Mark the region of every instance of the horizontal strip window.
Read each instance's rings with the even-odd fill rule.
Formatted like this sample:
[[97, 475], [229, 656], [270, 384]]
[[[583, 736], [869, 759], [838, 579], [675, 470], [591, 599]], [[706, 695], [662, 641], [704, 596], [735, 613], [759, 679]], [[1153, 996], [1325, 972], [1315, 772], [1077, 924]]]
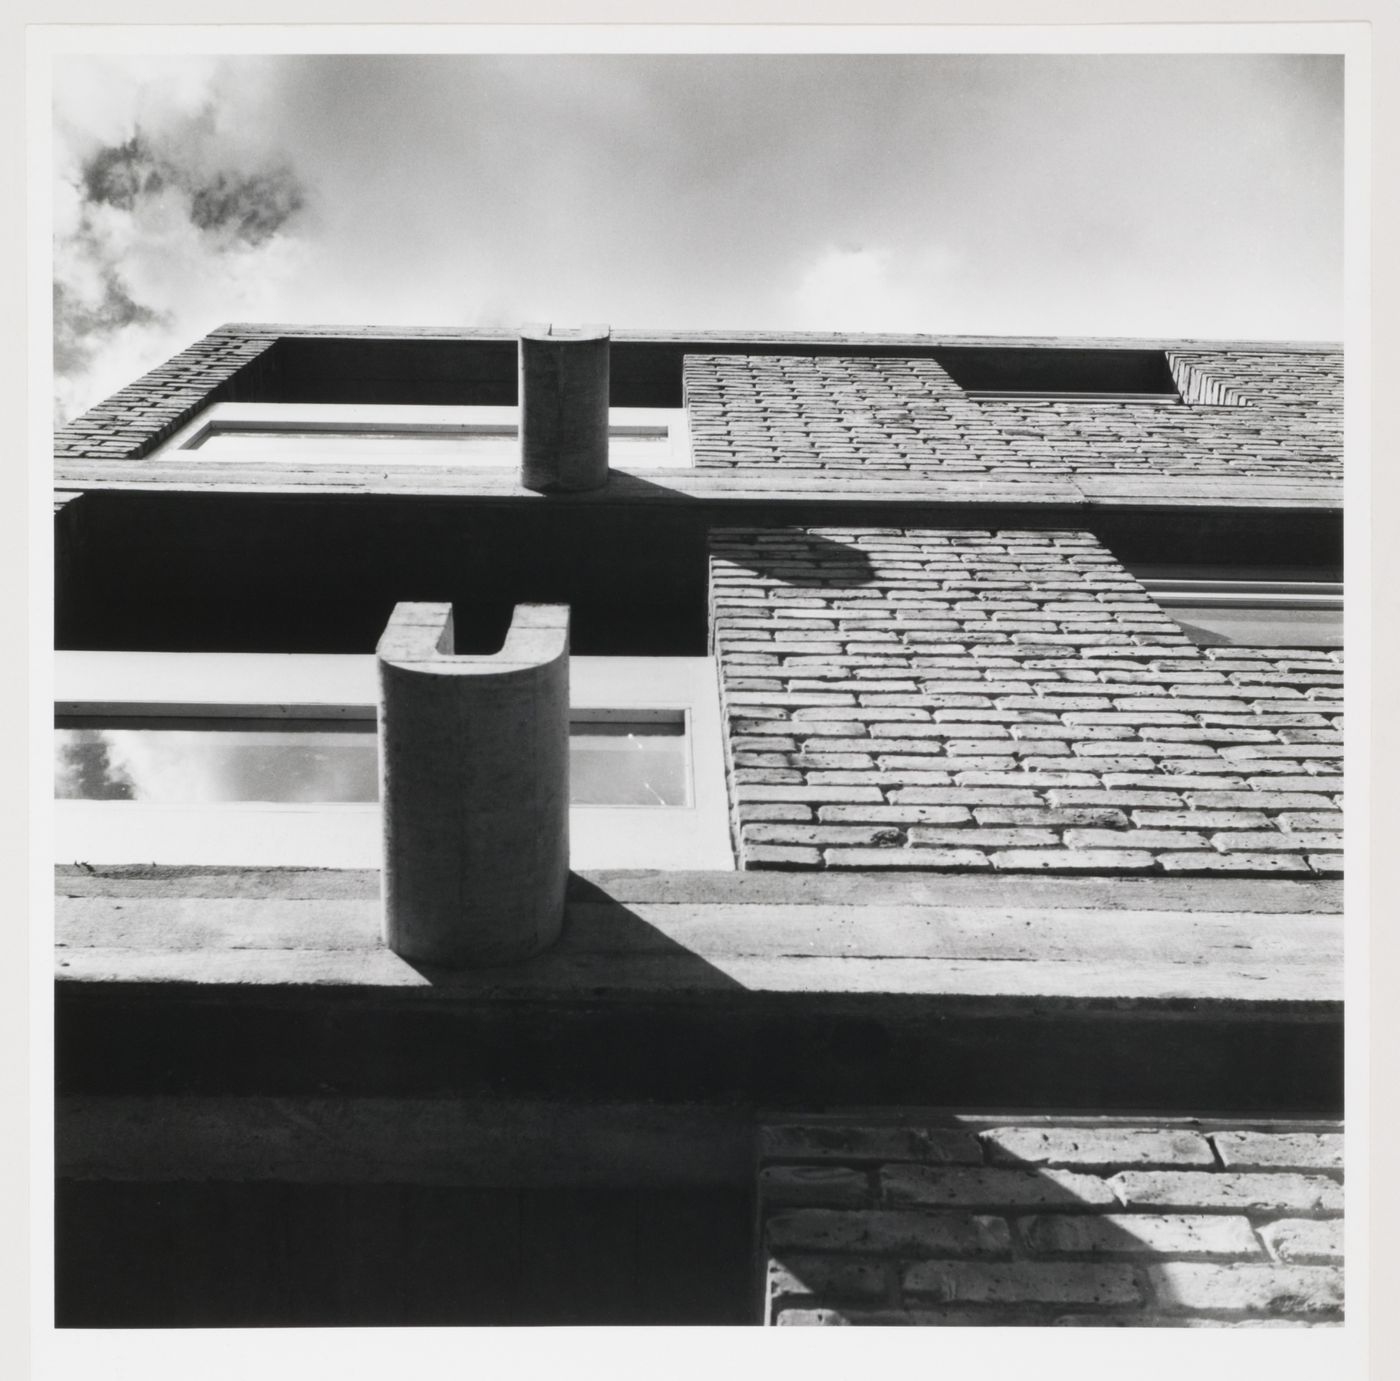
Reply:
[[1163, 608], [1181, 604], [1203, 604], [1341, 609], [1343, 597], [1342, 582], [1267, 580], [1212, 580], [1147, 578], [1142, 581], [1144, 587]]
[[[334, 656], [75, 652], [56, 657], [55, 778], [57, 861], [188, 863], [277, 866], [378, 867], [380, 855], [376, 661], [372, 656]], [[570, 826], [572, 866], [577, 867], [733, 868], [713, 663], [699, 658], [572, 658], [570, 665]]]
[[1230, 645], [1268, 647], [1331, 648], [1343, 646], [1343, 589], [1339, 582], [1259, 580], [1196, 580], [1185, 578], [1143, 578], [1144, 589], [1199, 646]]
[[[515, 467], [520, 462], [517, 407], [221, 403], [210, 406], [155, 452], [165, 458], [189, 452], [220, 459], [296, 464], [370, 463], [382, 459], [415, 464], [493, 468]], [[687, 467], [692, 463], [685, 409], [610, 408], [609, 413], [609, 461], [617, 467], [642, 469]]]
[[[370, 802], [379, 800], [376, 720], [372, 718], [332, 721], [317, 719], [133, 715], [56, 716], [55, 799], [139, 801], [164, 804]], [[570, 718], [570, 804], [675, 808], [689, 804], [690, 745], [684, 710], [657, 712], [648, 720], [626, 710], [590, 710], [586, 717]]]
[[1133, 405], [1175, 405], [1183, 402], [1177, 393], [1147, 393], [1022, 390], [978, 390], [970, 389], [965, 391], [967, 397], [975, 401], [1033, 403], [1051, 403]]

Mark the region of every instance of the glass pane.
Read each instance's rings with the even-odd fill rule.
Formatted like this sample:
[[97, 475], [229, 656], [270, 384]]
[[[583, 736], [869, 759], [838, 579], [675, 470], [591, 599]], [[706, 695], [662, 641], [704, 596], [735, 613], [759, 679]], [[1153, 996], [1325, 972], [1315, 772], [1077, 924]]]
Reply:
[[226, 455], [254, 456], [292, 451], [311, 460], [351, 459], [382, 454], [410, 454], [433, 462], [517, 464], [520, 450], [514, 427], [467, 431], [449, 428], [396, 429], [350, 428], [310, 428], [304, 430], [222, 426], [216, 424], [185, 448]]
[[93, 727], [56, 729], [55, 797], [61, 799], [116, 800], [177, 804], [236, 802], [373, 802], [378, 796], [377, 740], [372, 720], [355, 729], [309, 730], [289, 727], [169, 729]]
[[[168, 718], [157, 727], [67, 726], [56, 728], [55, 793], [56, 799], [117, 800], [173, 804], [235, 802], [371, 802], [378, 799], [377, 739], [374, 720], [347, 721], [333, 728], [309, 727], [304, 720], [248, 728], [251, 720], [200, 721], [198, 726], [170, 728]], [[632, 720], [590, 718], [570, 724], [571, 803], [589, 805], [681, 806], [688, 804], [687, 738], [683, 716]]]
[[1343, 615], [1341, 609], [1293, 609], [1260, 607], [1254, 608], [1173, 605], [1164, 610], [1191, 640], [1201, 646], [1233, 645], [1241, 646], [1322, 648], [1343, 646]]
[[685, 723], [678, 719], [671, 721], [636, 721], [608, 720], [572, 723], [570, 733], [570, 796], [572, 804], [656, 806], [682, 806], [688, 803]]

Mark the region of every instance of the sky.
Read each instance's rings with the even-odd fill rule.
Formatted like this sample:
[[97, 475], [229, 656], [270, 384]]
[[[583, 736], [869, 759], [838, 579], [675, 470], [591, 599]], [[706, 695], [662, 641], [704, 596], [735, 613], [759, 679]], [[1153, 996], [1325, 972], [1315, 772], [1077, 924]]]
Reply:
[[1326, 55], [717, 55], [59, 57], [54, 58], [55, 413], [62, 419], [82, 411], [224, 321], [514, 327], [528, 320], [662, 330], [736, 329], [1331, 340], [1342, 337], [1342, 58]]

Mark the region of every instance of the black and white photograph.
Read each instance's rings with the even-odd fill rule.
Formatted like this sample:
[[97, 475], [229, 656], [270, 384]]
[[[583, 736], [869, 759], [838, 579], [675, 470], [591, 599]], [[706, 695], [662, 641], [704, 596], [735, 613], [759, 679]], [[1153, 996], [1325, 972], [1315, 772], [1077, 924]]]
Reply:
[[1102, 31], [1079, 45], [929, 33], [592, 35], [563, 28], [416, 45], [405, 30], [54, 33], [31, 73], [46, 84], [52, 446], [33, 482], [51, 496], [52, 778], [38, 783], [53, 873], [51, 1282], [57, 1334], [264, 1330], [438, 1330], [927, 1328], [995, 1341], [1037, 1330], [1346, 1334], [1348, 1317], [1343, 866], [1343, 488], [1365, 479], [1353, 425], [1354, 131], [1358, 48], [1346, 25]]

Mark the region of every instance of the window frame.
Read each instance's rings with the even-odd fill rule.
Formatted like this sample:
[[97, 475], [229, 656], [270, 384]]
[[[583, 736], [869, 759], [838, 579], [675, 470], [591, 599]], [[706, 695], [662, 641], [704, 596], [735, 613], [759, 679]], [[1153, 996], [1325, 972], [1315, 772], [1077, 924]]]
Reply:
[[[207, 405], [152, 453], [166, 460], [202, 450], [200, 443], [221, 425], [231, 430], [340, 433], [364, 431], [459, 433], [497, 438], [512, 445], [518, 436], [519, 406], [456, 405], [264, 403], [220, 402]], [[283, 447], [269, 441], [266, 449], [197, 457], [207, 463], [313, 465], [393, 465], [458, 466], [475, 470], [519, 469], [518, 452], [509, 459], [493, 456], [486, 461], [446, 451], [431, 455], [408, 448], [400, 452], [383, 450], [356, 455], [352, 444], [343, 454], [306, 453], [290, 442]], [[694, 467], [686, 408], [609, 408], [610, 437], [637, 430], [664, 431], [661, 451], [642, 463], [610, 456], [610, 467], [632, 472]]]
[[[635, 868], [733, 870], [717, 679], [711, 658], [572, 657], [570, 663], [571, 713], [617, 716], [684, 713], [688, 744], [688, 805], [649, 806], [580, 804], [570, 806], [570, 858], [574, 869]], [[78, 652], [55, 654], [55, 719], [144, 717], [354, 721], [377, 718], [378, 668], [373, 655]], [[64, 799], [53, 801], [58, 862], [365, 868], [381, 866], [380, 802], [158, 804], [149, 802]]]

